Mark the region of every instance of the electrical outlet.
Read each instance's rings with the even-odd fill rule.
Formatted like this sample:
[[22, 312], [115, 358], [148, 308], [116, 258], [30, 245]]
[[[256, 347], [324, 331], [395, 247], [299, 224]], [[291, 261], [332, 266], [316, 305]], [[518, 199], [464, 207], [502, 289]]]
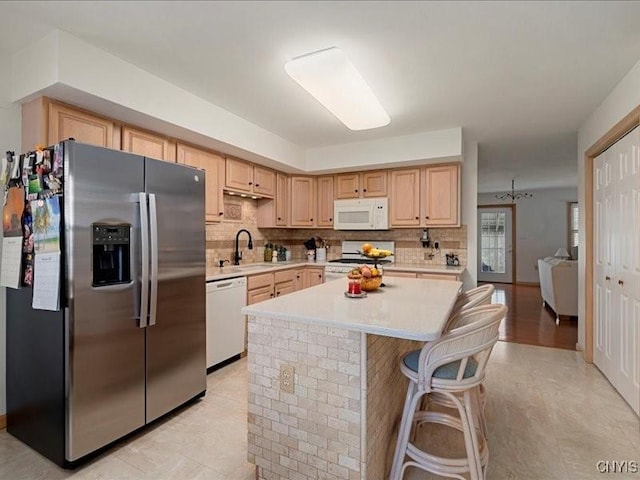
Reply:
[[281, 365], [280, 372], [280, 387], [281, 391], [293, 394], [294, 392], [294, 380], [295, 370], [293, 366], [289, 365]]

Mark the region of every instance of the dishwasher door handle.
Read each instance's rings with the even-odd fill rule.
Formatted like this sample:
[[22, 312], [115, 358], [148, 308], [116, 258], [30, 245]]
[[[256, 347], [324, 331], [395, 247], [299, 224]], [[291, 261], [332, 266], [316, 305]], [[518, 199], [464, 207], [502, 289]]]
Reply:
[[221, 283], [215, 283], [215, 288], [219, 290], [220, 289], [226, 288], [232, 286], [233, 286], [233, 282], [224, 282], [226, 283], [219, 282]]

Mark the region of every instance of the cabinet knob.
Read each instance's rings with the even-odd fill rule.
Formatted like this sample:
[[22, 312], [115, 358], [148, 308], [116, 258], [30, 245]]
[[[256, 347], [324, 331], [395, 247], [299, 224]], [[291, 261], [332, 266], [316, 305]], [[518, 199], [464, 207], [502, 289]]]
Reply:
[[248, 185], [252, 185], [254, 183], [250, 182], [249, 181]]
[[624, 286], [624, 282], [622, 280], [618, 280], [618, 285], [622, 286], [623, 284]]
[[310, 221], [313, 222], [313, 218], [311, 218]]
[[320, 278], [322, 278], [322, 274], [318, 274], [318, 278], [322, 279]]
[[281, 217], [277, 217], [277, 220], [281, 220], [282, 218]]
[[218, 214], [219, 216], [223, 216], [224, 213], [223, 212], [219, 212]]
[[255, 186], [257, 187], [261, 186], [260, 185], [256, 183]]
[[276, 296], [279, 296], [280, 292], [278, 292], [280, 291], [276, 292]]
[[358, 193], [358, 189], [355, 189], [354, 192], [357, 193]]
[[367, 192], [367, 189], [363, 189], [363, 192]]
[[329, 222], [332, 222], [334, 220], [331, 218], [329, 218]]
[[419, 220], [419, 217], [417, 216], [414, 218], [417, 220]]
[[274, 297], [274, 294], [272, 293], [271, 292], [270, 297]]
[[429, 219], [430, 217], [429, 216], [425, 216], [425, 219]]
[[611, 280], [612, 279], [608, 276], [606, 276], [605, 279], [607, 281]]

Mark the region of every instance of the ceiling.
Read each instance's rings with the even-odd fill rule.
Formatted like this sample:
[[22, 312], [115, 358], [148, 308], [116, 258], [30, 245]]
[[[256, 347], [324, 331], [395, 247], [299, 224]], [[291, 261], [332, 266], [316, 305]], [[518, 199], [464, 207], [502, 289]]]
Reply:
[[[479, 192], [504, 190], [515, 176], [518, 188], [577, 185], [577, 128], [640, 58], [640, 2], [348, 2], [266, 2], [155, 2], [151, 1], [97, 2], [0, 2], [0, 16], [4, 21], [0, 51], [13, 53], [58, 27], [303, 147], [321, 147], [463, 126], [464, 138], [479, 142]], [[285, 74], [283, 65], [290, 58], [332, 46], [340, 47], [349, 55], [392, 118], [390, 126], [356, 133], [347, 129]]]

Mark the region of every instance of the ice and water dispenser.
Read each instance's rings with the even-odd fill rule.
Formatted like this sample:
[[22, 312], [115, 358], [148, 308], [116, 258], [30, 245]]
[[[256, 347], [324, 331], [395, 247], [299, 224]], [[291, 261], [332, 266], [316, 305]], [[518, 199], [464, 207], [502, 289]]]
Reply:
[[92, 225], [93, 239], [93, 267], [92, 286], [97, 287], [118, 284], [127, 283], [131, 281], [130, 263], [130, 240], [131, 224], [99, 224], [97, 223]]

